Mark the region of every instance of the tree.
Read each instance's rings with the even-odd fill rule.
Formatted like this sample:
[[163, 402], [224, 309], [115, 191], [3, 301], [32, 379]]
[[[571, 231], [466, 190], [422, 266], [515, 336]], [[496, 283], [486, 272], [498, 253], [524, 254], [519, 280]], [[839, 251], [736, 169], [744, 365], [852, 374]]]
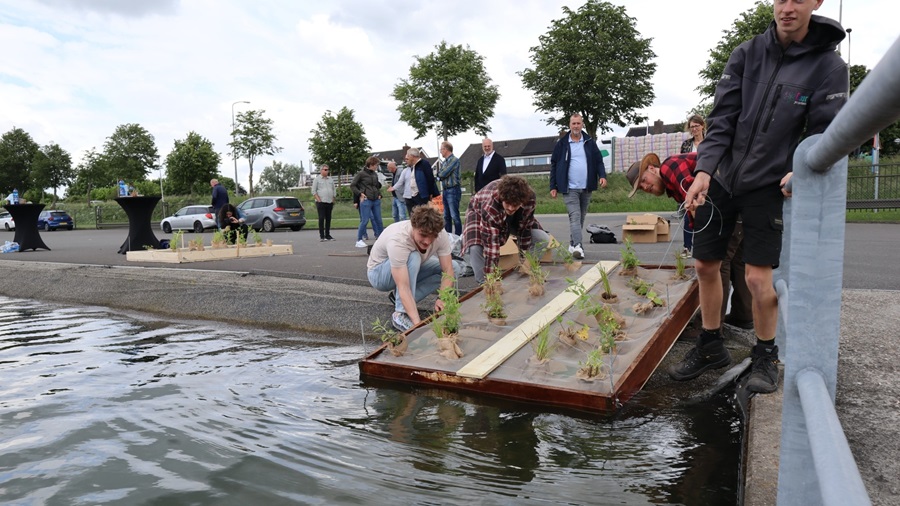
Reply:
[[253, 162], [259, 155], [273, 155], [282, 151], [281, 147], [275, 146], [276, 137], [273, 132], [273, 121], [263, 116], [266, 110], [251, 110], [238, 114], [235, 129], [232, 133], [233, 142], [228, 144], [233, 149], [235, 157], [246, 157], [249, 165], [249, 192], [253, 195]]
[[111, 182], [108, 176], [109, 171], [103, 154], [97, 152], [96, 148], [92, 148], [86, 151], [80, 164], [76, 167], [75, 174], [75, 181], [68, 187], [68, 195], [84, 195], [87, 201], [91, 199], [91, 191], [96, 188], [107, 186], [111, 186]]
[[138, 124], [124, 124], [117, 127], [114, 132], [105, 142], [103, 157], [110, 172], [106, 174], [109, 184], [121, 179], [131, 182], [145, 180], [149, 172], [158, 167], [159, 157], [154, 137], [145, 129]]
[[738, 45], [765, 31], [773, 20], [774, 16], [771, 0], [757, 0], [756, 4], [739, 16], [728, 30], [723, 30], [723, 36], [714, 49], [710, 50], [710, 56], [705, 68], [700, 70], [699, 75], [703, 83], [697, 89], [704, 99], [713, 98], [716, 86], [724, 72], [728, 60], [731, 54]]
[[175, 140], [173, 149], [166, 158], [168, 190], [176, 194], [194, 194], [207, 192], [209, 188], [209, 181], [216, 176], [221, 162], [221, 157], [214, 149], [212, 142], [191, 130], [183, 140]]
[[446, 140], [451, 136], [473, 129], [477, 134], [485, 136], [489, 130], [488, 121], [493, 115], [495, 105], [500, 96], [496, 85], [490, 85], [491, 81], [483, 65], [483, 57], [476, 52], [460, 45], [449, 45], [443, 40], [430, 55], [423, 57], [415, 56], [416, 62], [410, 68], [410, 76], [395, 87], [392, 96], [401, 103], [397, 109], [400, 113], [400, 119], [415, 130], [419, 138], [424, 137], [429, 130], [434, 129]]
[[53, 188], [53, 208], [58, 198], [58, 187], [71, 185], [75, 175], [70, 154], [55, 143], [51, 143], [40, 149], [35, 156], [32, 169], [33, 178], [37, 188]]
[[539, 45], [530, 49], [533, 68], [519, 72], [525, 87], [534, 93], [536, 109], [550, 114], [560, 113], [545, 120], [548, 124], [568, 127], [570, 114], [581, 113], [588, 135], [596, 138], [597, 131], [606, 132], [612, 130], [611, 123], [623, 127], [629, 124], [642, 123], [646, 118], [634, 112], [650, 105], [654, 98], [651, 80], [657, 65], [650, 61], [657, 55], [650, 49], [651, 38], [642, 39], [635, 26], [635, 19], [627, 16], [625, 8], [596, 0], [589, 0], [576, 11], [563, 7], [564, 18], [553, 21], [549, 32], [539, 37]]
[[0, 190], [9, 192], [16, 187], [22, 195], [33, 184], [32, 177], [32, 166], [35, 155], [39, 152], [39, 147], [29, 134], [20, 128], [14, 128], [0, 136]]
[[315, 129], [311, 130], [312, 135], [309, 139], [309, 149], [313, 156], [314, 165], [329, 164], [333, 175], [337, 175], [354, 173], [363, 167], [371, 149], [362, 125], [355, 121], [353, 110], [343, 107], [335, 117], [330, 110], [325, 112], [322, 118], [317, 124]]
[[[881, 156], [891, 156], [900, 153], [900, 144], [894, 141], [900, 138], [900, 121], [896, 121], [879, 132], [881, 147]], [[851, 65], [849, 69], [850, 85], [850, 93], [851, 97], [855, 93], [857, 88], [868, 75], [870, 71], [865, 65]], [[865, 153], [870, 153], [873, 146], [874, 139], [869, 139], [864, 143], [853, 153], [854, 155], [861, 151]]]
[[266, 168], [260, 173], [259, 186], [270, 192], [282, 192], [298, 184], [300, 176], [304, 170], [302, 166], [288, 163], [284, 164], [277, 161], [273, 161], [272, 165]]

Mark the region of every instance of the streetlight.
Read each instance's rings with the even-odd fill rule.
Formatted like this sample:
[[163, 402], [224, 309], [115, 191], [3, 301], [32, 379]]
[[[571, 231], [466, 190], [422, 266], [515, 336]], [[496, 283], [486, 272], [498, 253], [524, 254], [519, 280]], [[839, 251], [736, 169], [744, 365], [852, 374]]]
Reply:
[[852, 39], [851, 34], [852, 32], [852, 28], [848, 28], [847, 27], [846, 32], [848, 35], [848, 59], [847, 57], [848, 68], [850, 68], [850, 61], [852, 45]]
[[[235, 155], [234, 146], [232, 148], [232, 157], [234, 161], [235, 179], [234, 178], [235, 188], [235, 196], [239, 195], [238, 173], [237, 168], [237, 163]], [[234, 106], [241, 103], [245, 104], [249, 104], [249, 101], [236, 101], [231, 105], [232, 113], [232, 144], [236, 143], [235, 142], [234, 132], [235, 128], [234, 117]]]

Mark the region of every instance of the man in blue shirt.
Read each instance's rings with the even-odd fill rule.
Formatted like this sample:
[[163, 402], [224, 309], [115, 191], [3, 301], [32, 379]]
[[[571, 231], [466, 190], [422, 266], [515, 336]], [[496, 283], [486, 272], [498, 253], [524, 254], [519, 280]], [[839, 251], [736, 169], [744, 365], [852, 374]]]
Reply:
[[560, 138], [555, 147], [551, 159], [550, 190], [551, 197], [555, 199], [558, 193], [563, 193], [568, 214], [570, 229], [570, 245], [568, 249], [575, 259], [584, 259], [584, 251], [582, 245], [582, 232], [592, 192], [599, 186], [605, 188], [607, 184], [605, 169], [600, 151], [595, 141], [583, 132], [583, 117], [577, 113], [570, 117], [570, 132]]

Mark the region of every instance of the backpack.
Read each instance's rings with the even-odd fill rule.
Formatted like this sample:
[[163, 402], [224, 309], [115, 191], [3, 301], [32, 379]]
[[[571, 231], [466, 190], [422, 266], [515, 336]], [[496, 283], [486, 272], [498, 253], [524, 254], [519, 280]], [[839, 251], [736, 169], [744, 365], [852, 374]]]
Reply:
[[586, 227], [587, 232], [591, 235], [590, 243], [618, 243], [615, 235], [608, 227], [604, 225], [591, 224]]

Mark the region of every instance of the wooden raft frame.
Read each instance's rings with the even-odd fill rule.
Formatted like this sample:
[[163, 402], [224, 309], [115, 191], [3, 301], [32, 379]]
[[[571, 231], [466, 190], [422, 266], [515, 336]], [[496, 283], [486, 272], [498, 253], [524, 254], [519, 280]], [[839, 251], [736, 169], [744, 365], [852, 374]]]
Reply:
[[259, 245], [235, 247], [215, 248], [207, 247], [202, 251], [191, 251], [187, 248], [179, 248], [175, 251], [168, 249], [153, 249], [141, 251], [127, 251], [126, 256], [126, 261], [164, 263], [185, 263], [240, 258], [245, 258], [280, 255], [293, 255], [292, 245]]

